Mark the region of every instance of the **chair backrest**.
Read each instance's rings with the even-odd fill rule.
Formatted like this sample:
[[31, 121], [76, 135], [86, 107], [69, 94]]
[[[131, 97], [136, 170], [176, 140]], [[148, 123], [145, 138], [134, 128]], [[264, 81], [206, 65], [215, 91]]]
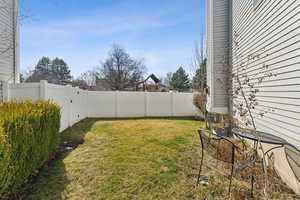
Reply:
[[297, 180], [300, 182], [300, 150], [294, 146], [290, 144], [286, 144], [285, 147], [285, 151], [286, 157], [291, 168]]
[[224, 162], [233, 164], [234, 162], [235, 145], [229, 140], [228, 139], [221, 136], [219, 136], [209, 131], [204, 130], [200, 130], [198, 131], [199, 135], [201, 144], [203, 149], [208, 152], [212, 157], [216, 159]]

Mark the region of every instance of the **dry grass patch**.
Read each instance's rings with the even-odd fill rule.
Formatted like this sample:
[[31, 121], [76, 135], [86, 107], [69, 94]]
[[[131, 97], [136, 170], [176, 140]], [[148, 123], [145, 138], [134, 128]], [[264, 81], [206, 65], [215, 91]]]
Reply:
[[75, 149], [64, 153], [61, 157], [39, 175], [37, 183], [28, 186], [32, 192], [26, 199], [39, 200], [58, 200], [62, 199], [79, 200], [165, 200], [223, 199], [227, 193], [228, 180], [209, 171], [205, 171], [209, 179], [209, 184], [205, 186], [195, 187], [199, 163], [199, 155], [200, 145], [197, 130], [203, 126], [201, 122], [190, 120], [143, 119], [137, 120], [101, 120], [90, 119], [81, 122], [63, 133], [63, 141], [79, 141], [83, 139], [85, 141]]
[[193, 120], [170, 120], [147, 119], [143, 120], [85, 120], [63, 133], [64, 135], [64, 141], [84, 139], [84, 143], [74, 150], [67, 152], [50, 167], [44, 170], [40, 175], [36, 184], [31, 185], [32, 189], [32, 193], [27, 199], [78, 199], [82, 200], [87, 199], [101, 199], [105, 200], [114, 199], [118, 200], [125, 199], [189, 199], [194, 198], [193, 190], [194, 182], [188, 175], [190, 172], [190, 166], [188, 163], [198, 158], [189, 153], [196, 153], [198, 149], [195, 145], [199, 145], [196, 130], [201, 127], [201, 123]]

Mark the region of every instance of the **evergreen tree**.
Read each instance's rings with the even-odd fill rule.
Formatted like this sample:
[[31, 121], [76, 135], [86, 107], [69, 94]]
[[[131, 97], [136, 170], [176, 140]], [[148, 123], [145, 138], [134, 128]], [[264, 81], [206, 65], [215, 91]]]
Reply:
[[178, 89], [176, 90], [182, 91], [186, 90], [190, 88], [190, 83], [189, 76], [181, 66], [173, 75], [170, 84], [173, 89]]
[[51, 73], [51, 59], [48, 57], [42, 57], [38, 62], [36, 66], [35, 67], [34, 71], [39, 74], [50, 75]]
[[63, 59], [55, 58], [52, 62], [52, 66], [51, 70], [52, 76], [56, 78], [56, 80], [60, 83], [68, 81], [71, 81], [69, 80], [73, 77], [70, 75], [70, 71], [69, 68], [67, 64]]
[[31, 74], [26, 80], [26, 82], [38, 82], [41, 80], [46, 80], [50, 83], [59, 84], [63, 84], [70, 81], [72, 77], [68, 66], [64, 60], [57, 58], [56, 58], [52, 61], [51, 59], [47, 57], [42, 57], [38, 62]]

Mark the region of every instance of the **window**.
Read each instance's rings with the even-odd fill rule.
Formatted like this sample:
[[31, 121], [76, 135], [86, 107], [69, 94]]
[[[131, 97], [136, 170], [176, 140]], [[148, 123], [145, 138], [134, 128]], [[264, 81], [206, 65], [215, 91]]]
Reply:
[[253, 5], [254, 7], [258, 6], [261, 1], [262, 3], [262, 0], [253, 0]]

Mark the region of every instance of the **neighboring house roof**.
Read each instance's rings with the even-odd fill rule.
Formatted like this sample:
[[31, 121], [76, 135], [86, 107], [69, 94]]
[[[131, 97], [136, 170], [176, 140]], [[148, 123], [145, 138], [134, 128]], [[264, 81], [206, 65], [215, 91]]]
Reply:
[[[170, 88], [169, 88], [161, 83], [161, 82], [159, 78], [157, 78], [157, 76], [153, 74], [150, 75], [144, 80], [138, 83], [137, 84], [137, 91], [139, 88], [143, 88], [143, 90], [145, 90], [153, 92], [165, 92], [170, 91]], [[152, 81], [156, 84], [147, 84], [147, 81], [151, 80], [149, 79], [154, 80]]]
[[146, 79], [142, 81], [137, 83], [137, 85], [139, 85], [145, 83], [150, 79], [151, 79], [157, 84], [161, 82], [158, 78], [156, 78], [158, 77], [153, 74], [149, 75]]

